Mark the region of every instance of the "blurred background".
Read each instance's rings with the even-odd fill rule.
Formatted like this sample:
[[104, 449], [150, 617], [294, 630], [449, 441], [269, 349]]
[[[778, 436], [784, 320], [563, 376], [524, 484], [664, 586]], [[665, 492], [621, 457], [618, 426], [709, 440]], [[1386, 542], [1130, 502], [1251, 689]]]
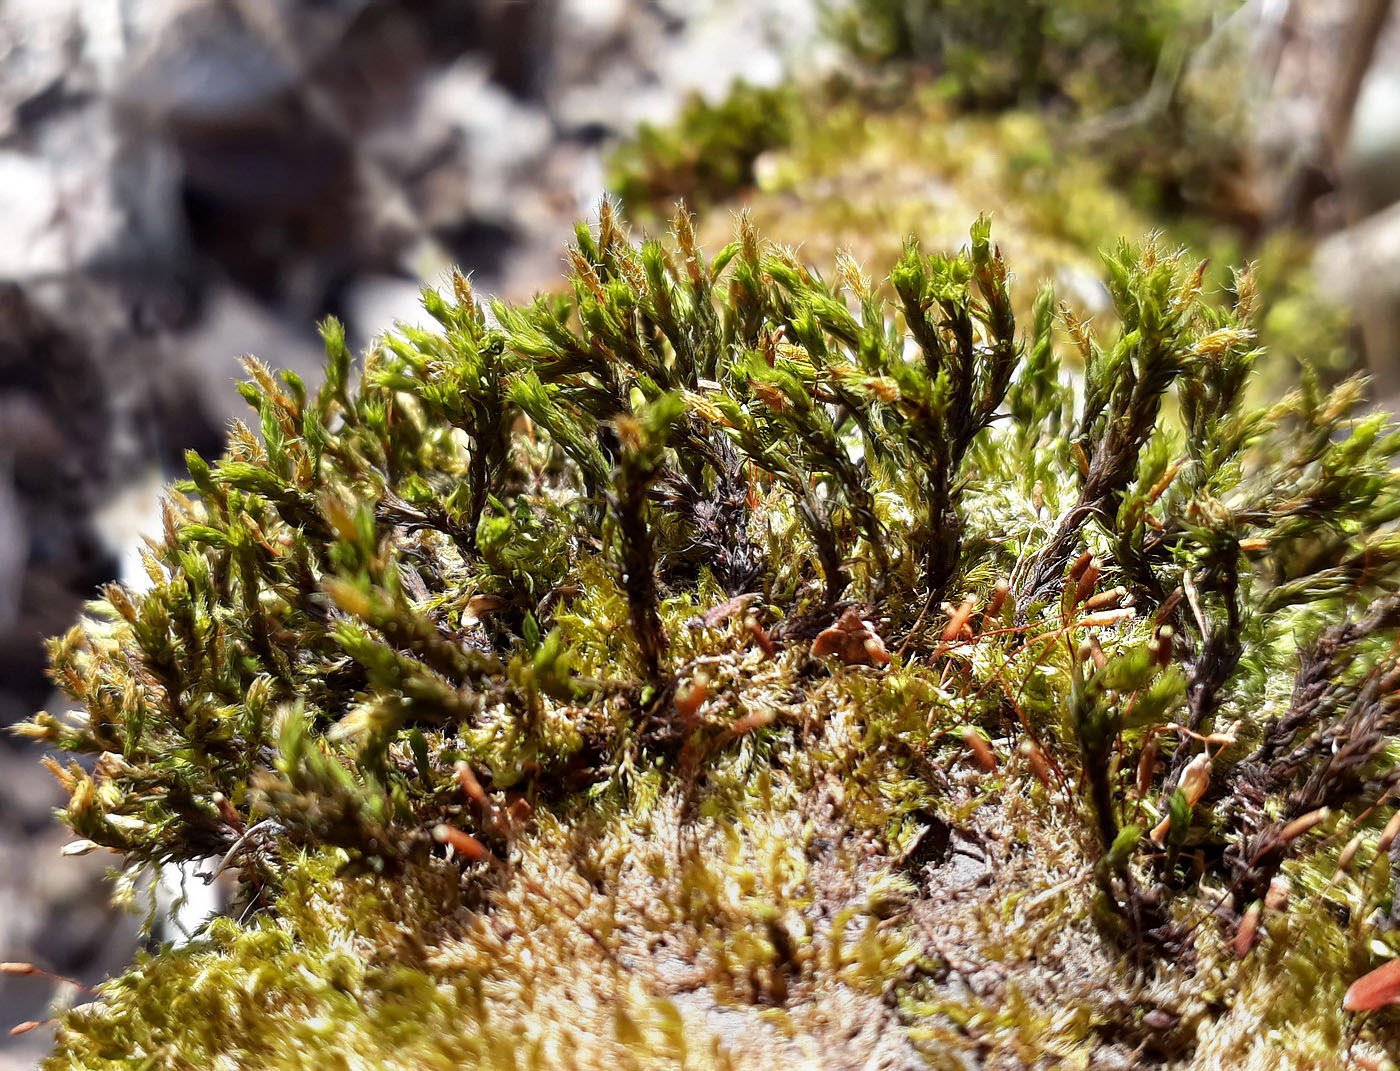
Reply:
[[[1214, 285], [1228, 285], [1227, 265], [1255, 259], [1267, 302], [1265, 390], [1284, 391], [1305, 364], [1328, 380], [1367, 371], [1378, 406], [1400, 399], [1400, 10], [1385, 0], [0, 0], [0, 726], [62, 702], [44, 676], [43, 638], [66, 630], [102, 582], [139, 579], [140, 534], [155, 530], [160, 486], [183, 475], [185, 450], [218, 455], [229, 420], [241, 415], [237, 358], [246, 353], [317, 380], [317, 320], [338, 316], [359, 348], [396, 320], [417, 320], [417, 290], [460, 265], [481, 292], [517, 299], [554, 287], [575, 220], [593, 217], [606, 190], [641, 230], [662, 230], [678, 198], [697, 206], [712, 251], [728, 239], [738, 209], [820, 265], [848, 248], [878, 279], [910, 232], [930, 246], [960, 244], [977, 213], [988, 211], [1028, 301], [1043, 276], [1080, 312], [1108, 319], [1095, 250], [1154, 232], [1211, 260]], [[0, 743], [0, 960], [23, 960], [92, 983], [124, 967], [140, 945], [139, 916], [110, 908], [109, 859], [60, 857], [66, 836], [52, 815], [59, 796], [34, 752], [6, 733]], [[82, 994], [35, 977], [0, 977], [0, 1027], [45, 1016], [47, 1006]], [[0, 1042], [0, 1069], [33, 1067], [48, 1041], [45, 1029]]]

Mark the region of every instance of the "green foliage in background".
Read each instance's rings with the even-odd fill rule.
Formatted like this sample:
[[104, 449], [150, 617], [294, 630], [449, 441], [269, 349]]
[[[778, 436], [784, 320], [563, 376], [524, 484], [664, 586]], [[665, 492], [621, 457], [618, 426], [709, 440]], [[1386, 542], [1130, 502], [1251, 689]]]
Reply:
[[1181, 51], [1200, 41], [1223, 6], [1212, 0], [854, 0], [826, 0], [825, 17], [830, 33], [862, 60], [873, 65], [898, 62], [919, 64], [945, 79], [950, 92], [967, 106], [990, 107], [1064, 100], [1096, 112], [1135, 100], [1146, 92], [1161, 63], [1181, 62]]
[[1264, 405], [1248, 400], [1261, 308], [1249, 270], [1212, 296], [1201, 265], [1154, 243], [1113, 248], [1101, 262], [1118, 327], [1099, 333], [1043, 291], [1021, 301], [985, 219], [957, 252], [906, 241], [882, 287], [844, 256], [825, 277], [742, 222], [736, 240], [707, 258], [683, 212], [669, 240], [633, 243], [609, 207], [595, 233], [580, 227], [565, 295], [483, 309], [464, 279], [423, 297], [436, 329], [397, 328], [356, 368], [334, 323], [326, 327], [327, 377], [318, 390], [249, 362], [256, 429], [237, 427], [218, 463], [195, 459], [146, 555], [148, 590], [111, 589], [52, 651], [55, 678], [81, 709], [33, 719], [26, 733], [88, 762], [52, 763], [72, 798], [62, 817], [87, 846], [119, 852], [128, 868], [193, 859], [237, 875], [239, 896], [193, 945], [147, 957], [61, 1021], [51, 1067], [778, 1067], [1090, 1065], [1142, 1057], [1173, 1066], [1319, 1066], [1349, 1038], [1358, 1052], [1397, 1055], [1394, 1011], [1358, 1021], [1340, 1008], [1346, 985], [1400, 950], [1389, 823], [1399, 778], [1400, 483], [1391, 468], [1400, 433], [1362, 410], [1355, 380], [1328, 391], [1304, 370], [1299, 388]]
[[615, 151], [610, 161], [609, 185], [627, 205], [669, 212], [678, 199], [699, 206], [725, 199], [752, 185], [752, 164], [763, 151], [789, 144], [797, 118], [798, 96], [791, 87], [763, 88], [736, 80], [722, 99], [713, 104], [697, 93], [689, 97], [675, 122], [664, 125], [645, 124]]
[[[1130, 81], [1150, 86], [1126, 103], [1102, 94], [1083, 109], [1063, 109], [1032, 99], [978, 110], [924, 70], [885, 63], [773, 92], [737, 85], [732, 96], [710, 104], [694, 99], [681, 119], [619, 146], [611, 161], [609, 187], [637, 218], [659, 223], [679, 199], [713, 201], [748, 210], [764, 232], [821, 262], [846, 249], [869, 263], [892, 263], [903, 234], [917, 233], [942, 243], [956, 243], [967, 219], [986, 210], [997, 215], [1000, 241], [1027, 276], [1050, 278], [1081, 315], [1112, 316], [1112, 306], [1096, 280], [1098, 251], [1126, 235], [1162, 234], [1210, 264], [1209, 291], [1229, 286], [1229, 265], [1252, 259], [1262, 299], [1261, 341], [1280, 346], [1330, 379], [1342, 378], [1356, 367], [1349, 340], [1350, 314], [1316, 294], [1309, 237], [1269, 227], [1269, 207], [1248, 159], [1251, 92], [1245, 40], [1232, 24], [1194, 52], [1200, 33], [1178, 39], [1166, 67], [1144, 62]], [[695, 168], [681, 160], [713, 160], [730, 176], [722, 186], [697, 184]], [[712, 212], [703, 237], [715, 243], [728, 239], [724, 213]], [[1229, 4], [1206, 4], [1216, 21], [1233, 9]], [[874, 18], [855, 4], [842, 10], [852, 18]], [[1285, 367], [1265, 374], [1276, 385], [1291, 372]], [[756, 121], [763, 114], [783, 117], [767, 127]], [[1027, 291], [1017, 312], [1028, 315], [1031, 295]], [[756, 103], [775, 93], [782, 105]], [[735, 139], [747, 146], [741, 155], [730, 150]], [[1203, 7], [1199, 26], [1212, 24]], [[1052, 4], [1071, 13], [1076, 4]]]

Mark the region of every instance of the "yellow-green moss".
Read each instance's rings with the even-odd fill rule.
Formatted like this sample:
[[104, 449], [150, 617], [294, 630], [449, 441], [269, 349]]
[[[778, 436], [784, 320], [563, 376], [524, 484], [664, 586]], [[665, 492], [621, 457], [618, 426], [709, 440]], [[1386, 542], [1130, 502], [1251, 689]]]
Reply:
[[[400, 329], [377, 343], [359, 376], [334, 324], [321, 391], [249, 363], [261, 436], [237, 427], [221, 462], [192, 461], [147, 557], [148, 592], [113, 588], [52, 651], [57, 679], [84, 710], [36, 717], [26, 732], [94, 762], [52, 767], [72, 796], [63, 817], [78, 835], [139, 865], [214, 858], [237, 873], [238, 897], [193, 946], [148, 957], [62, 1021], [50, 1067], [728, 1067], [1107, 1066], [1135, 1058], [1173, 1067], [1308, 1065], [1341, 1039], [1395, 1056], [1394, 1011], [1355, 1021], [1339, 1004], [1349, 982], [1399, 949], [1388, 861], [1371, 862], [1397, 780], [1400, 435], [1380, 417], [1358, 417], [1359, 383], [1325, 391], [1314, 378], [1268, 406], [1249, 400], [1261, 311], [1254, 277], [1241, 271], [1222, 300], [1206, 293], [1203, 267], [1155, 243], [1114, 249], [1102, 262], [1118, 328], [1098, 334], [1045, 291], [1019, 297], [985, 219], [955, 253], [907, 243], [881, 286], [843, 256], [830, 283], [742, 222], [737, 238], [711, 261], [682, 213], [670, 240], [632, 244], [611, 207], [570, 253], [572, 294], [485, 314], [463, 279], [423, 300], [439, 329]], [[1296, 890], [1236, 964], [1248, 910], [1284, 874]], [[1365, 851], [1335, 883], [1338, 843], [1360, 833]]]

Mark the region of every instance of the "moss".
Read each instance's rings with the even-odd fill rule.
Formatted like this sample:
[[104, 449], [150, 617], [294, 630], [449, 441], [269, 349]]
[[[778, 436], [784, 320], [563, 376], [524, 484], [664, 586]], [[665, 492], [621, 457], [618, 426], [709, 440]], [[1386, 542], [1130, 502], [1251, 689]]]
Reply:
[[[1010, 44], [1004, 27], [1028, 22], [1021, 4], [1002, 18], [985, 4], [861, 2], [831, 6], [827, 29], [864, 61], [845, 73], [814, 79], [804, 72], [779, 91], [740, 86], [714, 104], [695, 99], [673, 125], [649, 128], [617, 150], [608, 185], [635, 218], [661, 225], [679, 199], [743, 209], [770, 239], [799, 248], [810, 263], [830, 263], [843, 251], [868, 264], [891, 264], [906, 234], [918, 234], [934, 245], [956, 245], [969, 218], [990, 213], [1007, 256], [1027, 280], [1050, 279], [1081, 316], [1111, 316], [1113, 307], [1098, 284], [1098, 252], [1123, 237], [1158, 233], [1208, 263], [1208, 290], [1228, 291], [1231, 265], [1251, 260], [1265, 311], [1258, 327], [1264, 346], [1287, 355], [1262, 376], [1274, 391], [1295, 380], [1295, 360], [1337, 379], [1359, 369], [1350, 346], [1351, 314], [1316, 292], [1309, 236], [1272, 228], [1248, 149], [1254, 117], [1246, 45], [1226, 23], [1232, 3], [1149, 4], [1153, 11], [1066, 0], [1038, 5], [1052, 30], [1078, 42], [1063, 53], [1074, 60], [1051, 81], [1062, 89], [977, 97], [954, 91], [927, 61], [971, 32], [979, 62], [994, 64]], [[729, 240], [730, 221], [724, 212], [711, 212], [700, 237], [714, 246]], [[697, 166], [724, 170], [724, 183], [701, 182]], [[1025, 287], [1017, 314], [1028, 318], [1034, 287]], [[871, 51], [860, 41], [905, 42]], [[1213, 26], [1210, 46], [1197, 48]]]
[[[56, 677], [82, 710], [34, 718], [27, 733], [94, 762], [52, 767], [72, 797], [63, 817], [79, 836], [122, 855], [128, 868], [201, 858], [237, 872], [239, 896], [196, 945], [147, 958], [62, 1019], [50, 1066], [914, 1067], [977, 1058], [987, 1066], [1105, 1066], [1135, 1058], [1173, 1066], [1306, 1066], [1339, 1040], [1396, 1056], [1392, 1013], [1354, 1022], [1339, 1002], [1352, 978], [1399, 950], [1382, 829], [1394, 812], [1400, 488], [1391, 468], [1400, 433], [1358, 412], [1360, 384], [1302, 387], [1263, 406], [1249, 400], [1262, 309], [1248, 271], [1211, 296], [1201, 266], [1156, 244], [1116, 247], [1101, 262], [1118, 326], [1100, 337], [1047, 291], [1020, 297], [986, 219], [951, 253], [907, 241], [880, 286], [845, 256], [828, 280], [742, 222], [736, 239], [711, 260], [682, 212], [669, 239], [632, 243], [610, 207], [570, 253], [570, 292], [522, 307], [481, 308], [464, 279], [423, 297], [437, 329], [398, 328], [355, 365], [331, 323], [325, 384], [316, 392], [249, 362], [258, 435], [237, 427], [217, 464], [194, 459], [147, 554], [148, 592], [112, 588], [52, 651]], [[1339, 843], [1360, 833], [1365, 849], [1335, 881]], [[1295, 892], [1286, 910], [1270, 890], [1287, 875]]]
[[610, 162], [609, 186], [631, 207], [668, 212], [678, 199], [699, 206], [722, 200], [752, 185], [754, 163], [763, 152], [789, 144], [799, 117], [797, 93], [789, 87], [765, 88], [737, 80], [721, 100], [713, 104], [697, 93], [686, 101], [677, 120], [667, 125], [645, 124], [615, 151]]
[[919, 64], [941, 77], [945, 92], [970, 105], [985, 107], [1057, 97], [1096, 111], [1134, 101], [1146, 92], [1158, 67], [1175, 59], [1173, 53], [1206, 36], [1213, 17], [1234, 6], [1201, 0], [1107, 2], [1096, 0], [830, 0], [825, 3], [828, 32], [868, 64]]

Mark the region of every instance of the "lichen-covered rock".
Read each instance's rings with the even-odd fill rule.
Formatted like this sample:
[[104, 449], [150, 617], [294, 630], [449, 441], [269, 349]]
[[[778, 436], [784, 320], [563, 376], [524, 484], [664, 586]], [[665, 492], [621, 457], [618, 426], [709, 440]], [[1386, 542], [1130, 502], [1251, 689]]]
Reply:
[[[741, 223], [738, 238], [710, 260], [682, 212], [671, 240], [632, 243], [609, 208], [595, 233], [579, 229], [567, 295], [483, 310], [463, 279], [424, 298], [437, 330], [399, 329], [370, 351], [359, 374], [333, 323], [322, 389], [248, 363], [259, 435], [239, 426], [221, 462], [194, 459], [148, 555], [149, 592], [113, 588], [52, 651], [56, 678], [83, 709], [31, 721], [29, 734], [94, 761], [52, 766], [72, 798], [63, 816], [78, 836], [122, 855], [129, 868], [197, 858], [239, 877], [238, 899], [194, 944], [148, 957], [60, 1021], [51, 1067], [1315, 1067], [1341, 1050], [1397, 1057], [1394, 1009], [1361, 1020], [1342, 1010], [1347, 986], [1395, 953], [1390, 818], [1395, 813], [1400, 485], [1390, 467], [1400, 439], [1381, 417], [1359, 417], [1356, 381], [1326, 391], [1306, 371], [1298, 390], [1260, 409], [1246, 402], [1260, 309], [1249, 272], [1213, 296], [1196, 265], [1151, 243], [1102, 260], [1119, 328], [1103, 338], [1043, 293], [1020, 303], [984, 220], [961, 252], [927, 252], [909, 240], [880, 289], [845, 257], [827, 280]], [[1066, 348], [1084, 368], [1077, 384], [1060, 367]]]

